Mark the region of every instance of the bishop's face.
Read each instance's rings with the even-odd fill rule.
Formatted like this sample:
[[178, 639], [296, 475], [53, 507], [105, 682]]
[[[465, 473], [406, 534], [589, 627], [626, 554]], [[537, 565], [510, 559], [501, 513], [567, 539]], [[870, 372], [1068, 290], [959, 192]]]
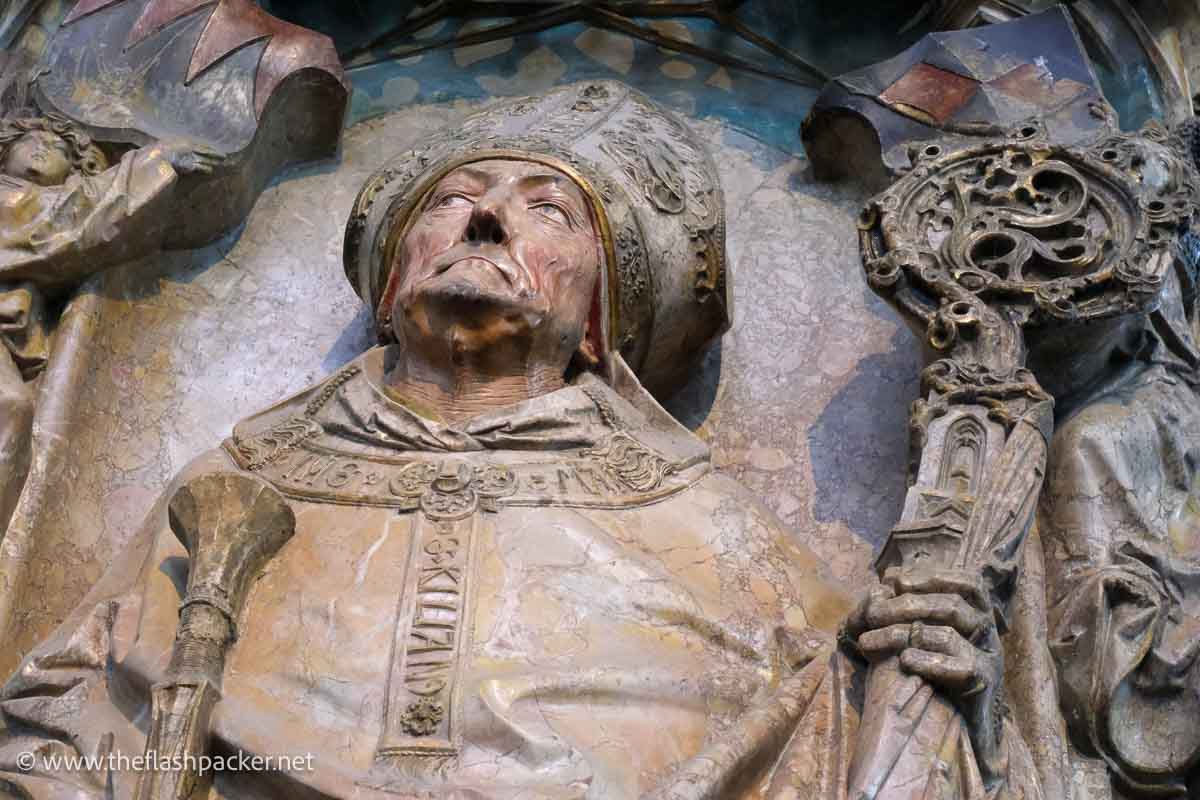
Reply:
[[555, 169], [532, 162], [496, 159], [464, 165], [447, 174], [430, 193], [398, 249], [396, 267], [401, 272], [391, 318], [398, 341], [414, 345], [423, 340], [443, 340], [455, 356], [492, 350], [516, 352], [524, 363], [565, 370], [584, 337], [602, 257], [600, 239], [589, 204], [575, 182]]
[[60, 185], [65, 182], [71, 171], [71, 165], [68, 146], [65, 140], [52, 132], [35, 130], [25, 134], [10, 146], [5, 155], [1, 171], [13, 177], [19, 178], [43, 186], [51, 186]]

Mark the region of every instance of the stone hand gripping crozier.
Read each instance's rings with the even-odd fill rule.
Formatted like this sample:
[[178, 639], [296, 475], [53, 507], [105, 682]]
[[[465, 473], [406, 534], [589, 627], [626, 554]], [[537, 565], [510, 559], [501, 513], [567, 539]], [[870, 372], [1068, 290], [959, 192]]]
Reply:
[[236, 625], [251, 583], [265, 565], [294, 534], [295, 518], [285, 499], [266, 482], [253, 477], [231, 473], [212, 473], [193, 479], [175, 493], [169, 507], [170, 527], [189, 553], [188, 585], [180, 610], [179, 625], [165, 680], [152, 689], [153, 716], [145, 753], [162, 764], [169, 758], [171, 769], [142, 772], [134, 797], [138, 800], [180, 800], [191, 797], [199, 779], [194, 761], [208, 752], [211, 711], [220, 698], [226, 651], [236, 637]]
[[[1031, 524], [1046, 467], [1054, 402], [1025, 364], [1032, 351], [1040, 364], [1053, 363], [1065, 373], [1084, 356], [1070, 351], [1069, 326], [1110, 327], [1155, 307], [1164, 276], [1173, 266], [1175, 238], [1195, 214], [1193, 190], [1179, 163], [1150, 163], [1134, 157], [1140, 137], [1114, 134], [1084, 149], [1049, 144], [1039, 125], [1030, 122], [1001, 139], [973, 145], [921, 145], [911, 172], [870, 203], [861, 225], [861, 247], [870, 285], [897, 308], [936, 356], [921, 377], [923, 397], [912, 411], [913, 476], [902, 515], [877, 563], [884, 583], [850, 616], [845, 631], [871, 661], [859, 743], [850, 772], [850, 798], [901, 798], [936, 796], [939, 785], [958, 782], [965, 760], [975, 758], [984, 784], [1004, 771], [1007, 757], [999, 740], [1002, 657], [997, 634], [1005, 629], [1023, 542]], [[942, 616], [940, 627], [919, 622]], [[969, 742], [967, 749], [948, 746], [947, 742]], [[963, 725], [970, 736], [955, 736]]]

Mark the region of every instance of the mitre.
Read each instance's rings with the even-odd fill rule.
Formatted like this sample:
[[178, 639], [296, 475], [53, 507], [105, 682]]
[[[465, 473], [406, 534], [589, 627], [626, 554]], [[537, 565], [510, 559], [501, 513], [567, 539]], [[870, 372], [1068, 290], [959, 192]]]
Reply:
[[728, 328], [732, 310], [726, 259], [723, 197], [713, 161], [694, 134], [676, 117], [640, 93], [616, 82], [600, 81], [561, 87], [543, 95], [513, 99], [491, 107], [431, 137], [427, 143], [393, 158], [367, 181], [358, 195], [346, 229], [344, 262], [347, 278], [374, 313], [380, 339], [390, 340], [391, 278], [396, 249], [425, 198], [441, 178], [460, 165], [491, 159], [516, 159], [542, 163], [565, 174], [577, 184], [592, 207], [602, 241], [605, 261], [592, 319], [602, 332], [607, 378], [627, 365], [646, 388], [661, 399], [680, 386], [707, 346]]

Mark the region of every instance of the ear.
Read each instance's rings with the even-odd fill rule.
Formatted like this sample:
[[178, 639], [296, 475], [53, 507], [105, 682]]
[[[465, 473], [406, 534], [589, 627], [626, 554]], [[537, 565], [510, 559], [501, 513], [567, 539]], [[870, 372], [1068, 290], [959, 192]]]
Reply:
[[583, 336], [577, 354], [578, 362], [589, 370], [593, 370], [601, 364], [604, 351], [603, 332], [603, 304], [601, 298], [601, 281], [597, 280]]
[[599, 351], [597, 344], [591, 335], [591, 323], [589, 322], [584, 337], [580, 344], [576, 357], [577, 363], [589, 370], [594, 370], [601, 362]]

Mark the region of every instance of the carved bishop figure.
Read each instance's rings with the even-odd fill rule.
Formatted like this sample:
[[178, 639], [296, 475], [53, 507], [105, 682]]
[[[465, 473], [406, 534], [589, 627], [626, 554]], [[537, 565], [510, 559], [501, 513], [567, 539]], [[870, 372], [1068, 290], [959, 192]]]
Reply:
[[[197, 459], [178, 481], [212, 470], [250, 472], [290, 499], [296, 531], [248, 594], [211, 724], [212, 752], [313, 756], [312, 770], [217, 773], [213, 797], [666, 798], [845, 798], [866, 664], [835, 641], [851, 600], [818, 560], [746, 491], [711, 468], [707, 447], [666, 414], [647, 390], [668, 393], [729, 321], [722, 198], [711, 161], [691, 133], [644, 97], [616, 83], [570, 86], [492, 109], [391, 162], [362, 189], [348, 227], [344, 256], [349, 277], [374, 312], [383, 343], [321, 383], [239, 424], [223, 446]], [[49, 755], [103, 751], [142, 752], [149, 691], [166, 669], [188, 562], [159, 505], [126, 553], [58, 632], [25, 660], [0, 701], [11, 735], [0, 748], [4, 776], [34, 797], [50, 797], [69, 781], [83, 796], [102, 796], [107, 781], [128, 794], [134, 777], [124, 773], [64, 775], [49, 769]], [[989, 728], [977, 761], [964, 733], [947, 747], [958, 755], [946, 797], [1039, 797], [1030, 759], [1013, 727], [948, 681], [940, 647], [971, 653], [968, 636], [994, 634], [989, 617], [970, 604], [978, 593], [914, 579], [898, 598], [875, 605], [863, 633], [911, 622], [931, 622], [923, 674]], [[29, 750], [40, 754], [34, 769], [19, 773], [13, 759]], [[982, 670], [965, 685], [996, 689], [997, 676]]]

